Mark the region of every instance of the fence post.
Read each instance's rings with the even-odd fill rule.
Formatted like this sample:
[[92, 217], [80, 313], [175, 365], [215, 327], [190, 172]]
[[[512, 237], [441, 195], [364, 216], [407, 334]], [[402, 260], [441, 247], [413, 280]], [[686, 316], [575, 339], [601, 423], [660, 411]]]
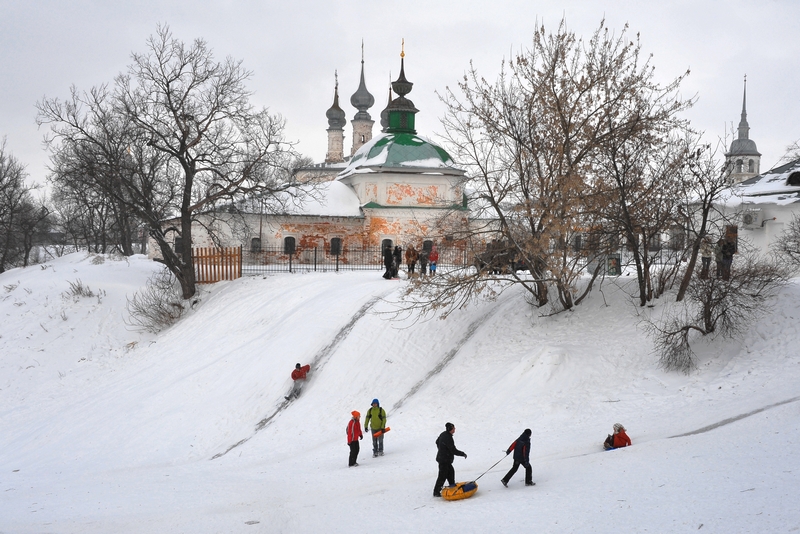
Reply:
[[317, 269], [317, 251], [318, 247], [315, 246], [314, 249], [314, 270], [316, 273]]

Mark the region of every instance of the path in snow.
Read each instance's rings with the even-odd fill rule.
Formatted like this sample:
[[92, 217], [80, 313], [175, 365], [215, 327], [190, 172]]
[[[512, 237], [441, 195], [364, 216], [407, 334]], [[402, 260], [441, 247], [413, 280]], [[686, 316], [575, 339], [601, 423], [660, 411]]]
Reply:
[[432, 369], [418, 382], [400, 399], [393, 405], [392, 410], [396, 412], [404, 403], [407, 400], [412, 396], [431, 378], [439, 373], [449, 364], [464, 345], [470, 340], [483, 324], [494, 315], [501, 307], [500, 303], [491, 310], [470, 324], [465, 335], [448, 351], [437, 365]]
[[[384, 292], [384, 293], [371, 299], [361, 307], [337, 333], [329, 344], [323, 348], [311, 359], [310, 364], [315, 372], [319, 372], [335, 350], [347, 336], [361, 318], [373, 307], [390, 292]], [[276, 416], [289, 406], [292, 400], [284, 399], [273, 412], [258, 422], [253, 433], [249, 436], [243, 439], [231, 446], [223, 452], [218, 453], [211, 458], [212, 460], [223, 456], [232, 450], [248, 441], [273, 421]]]
[[763, 407], [740, 415], [725, 419], [719, 422], [701, 428], [696, 430], [681, 434], [670, 436], [668, 439], [701, 434], [751, 416], [772, 408], [773, 408], [800, 400], [800, 395], [787, 400], [768, 405]]

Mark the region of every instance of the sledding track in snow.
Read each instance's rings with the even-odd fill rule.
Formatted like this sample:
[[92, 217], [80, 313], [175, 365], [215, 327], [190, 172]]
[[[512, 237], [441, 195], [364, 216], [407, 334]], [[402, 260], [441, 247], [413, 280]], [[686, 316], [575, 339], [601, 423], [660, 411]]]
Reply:
[[700, 434], [713, 430], [759, 413], [782, 405], [791, 403], [800, 400], [800, 395], [787, 400], [768, 405], [758, 409], [726, 419], [690, 432], [680, 434], [668, 437], [668, 439], [683, 437]]
[[[333, 338], [330, 343], [321, 349], [311, 358], [310, 363], [315, 372], [319, 372], [339, 345], [346, 339], [348, 335], [361, 318], [390, 292], [385, 292], [382, 294], [374, 297], [364, 304], [337, 333]], [[223, 456], [232, 450], [248, 441], [260, 431], [270, 424], [282, 411], [290, 405], [292, 401], [288, 400], [283, 400], [275, 409], [272, 413], [259, 421], [256, 425], [253, 434], [243, 439], [229, 447], [223, 452], [215, 454], [211, 459], [213, 460]]]
[[426, 383], [429, 379], [438, 374], [451, 362], [461, 349], [488, 320], [502, 307], [501, 303], [470, 324], [467, 329], [467, 333], [460, 339], [456, 343], [444, 356], [434, 368], [432, 369], [419, 381], [400, 399], [393, 405], [392, 410], [395, 412]]

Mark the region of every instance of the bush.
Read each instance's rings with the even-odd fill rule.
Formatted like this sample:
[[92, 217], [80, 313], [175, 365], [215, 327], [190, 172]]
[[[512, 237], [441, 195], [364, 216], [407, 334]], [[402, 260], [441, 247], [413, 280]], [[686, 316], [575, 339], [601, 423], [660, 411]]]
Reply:
[[172, 325], [183, 315], [185, 308], [180, 285], [172, 273], [167, 268], [153, 274], [148, 280], [145, 286], [134, 294], [127, 302], [127, 308], [129, 315], [127, 324], [154, 333], [158, 332]]
[[759, 257], [753, 254], [741, 254], [735, 262], [728, 280], [711, 276], [702, 279], [699, 267], [688, 286], [687, 298], [666, 314], [660, 323], [651, 322], [649, 326], [661, 367], [687, 373], [696, 368], [696, 356], [691, 346], [692, 341], [708, 335], [732, 339], [740, 337], [755, 318], [769, 311], [771, 302], [791, 277], [791, 269], [783, 262]]
[[68, 297], [70, 296], [75, 297], [91, 297], [95, 296], [94, 292], [87, 286], [83, 285], [80, 279], [73, 282], [69, 282], [70, 288], [64, 295]]

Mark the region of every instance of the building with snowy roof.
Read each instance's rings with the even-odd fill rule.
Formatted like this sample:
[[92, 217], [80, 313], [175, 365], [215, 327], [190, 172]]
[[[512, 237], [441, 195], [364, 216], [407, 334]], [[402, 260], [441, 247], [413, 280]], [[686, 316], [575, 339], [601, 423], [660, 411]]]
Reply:
[[429, 249], [442, 240], [456, 245], [454, 235], [468, 224], [468, 210], [461, 182], [465, 172], [457, 167], [447, 152], [440, 146], [415, 132], [415, 116], [418, 111], [408, 96], [414, 85], [406, 79], [403, 52], [399, 77], [391, 85], [388, 104], [381, 114], [382, 132], [373, 137], [374, 122], [368, 112], [376, 100], [365, 87], [363, 49], [360, 82], [349, 102], [358, 110], [351, 122], [353, 132], [351, 156], [344, 156], [346, 116], [339, 103], [338, 75], [335, 84], [333, 104], [326, 112], [328, 145], [325, 162], [297, 170], [297, 177], [303, 186], [269, 201], [248, 200], [238, 207], [236, 215], [216, 212], [203, 215], [205, 219], [193, 227], [193, 246], [240, 246], [253, 253], [266, 247], [281, 247], [291, 252], [315, 249], [327, 252], [352, 247], [414, 246]]

